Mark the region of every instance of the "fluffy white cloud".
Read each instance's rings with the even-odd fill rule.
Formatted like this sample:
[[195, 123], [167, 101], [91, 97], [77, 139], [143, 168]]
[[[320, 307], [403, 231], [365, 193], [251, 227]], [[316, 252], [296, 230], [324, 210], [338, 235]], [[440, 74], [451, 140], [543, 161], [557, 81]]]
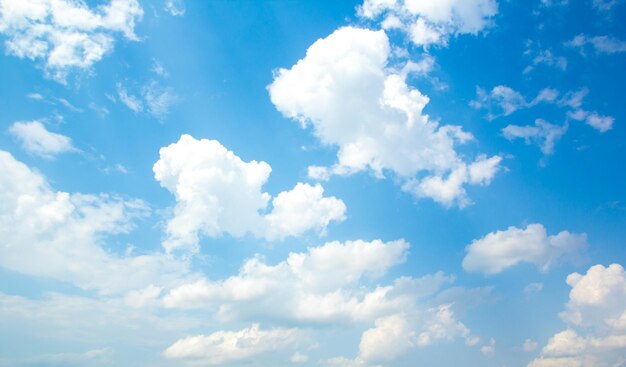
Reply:
[[[309, 248], [306, 253], [291, 253], [286, 260], [274, 265], [268, 265], [262, 259], [257, 257], [247, 260], [242, 267], [239, 274], [220, 281], [201, 280], [175, 288], [166, 295], [163, 301], [166, 306], [172, 308], [196, 308], [220, 306], [220, 310], [225, 317], [229, 313], [243, 313], [250, 312], [263, 315], [274, 315], [281, 318], [312, 320], [329, 320], [344, 316], [351, 318], [358, 318], [362, 316], [357, 313], [352, 314], [346, 313], [356, 306], [362, 305], [352, 292], [363, 277], [376, 278], [381, 276], [391, 267], [404, 261], [407, 254], [408, 244], [403, 241], [385, 243], [380, 241], [367, 242], [361, 241], [354, 241], [343, 243], [331, 242], [319, 247]], [[405, 278], [400, 285], [410, 288], [422, 289], [424, 284]], [[432, 279], [434, 291], [448, 280], [441, 274]], [[383, 296], [391, 289], [380, 289], [379, 295]], [[267, 307], [258, 307], [261, 303]]]
[[268, 224], [266, 236], [269, 240], [276, 239], [280, 239], [290, 236], [298, 236], [313, 228], [323, 233], [331, 221], [341, 221], [345, 219], [346, 206], [342, 201], [334, 197], [326, 198], [323, 195], [324, 191], [323, 187], [319, 184], [312, 186], [308, 184], [298, 183], [292, 190], [279, 193], [272, 201], [273, 210], [264, 217]]
[[511, 141], [519, 138], [524, 140], [526, 144], [536, 144], [544, 155], [550, 155], [554, 153], [554, 147], [557, 141], [567, 132], [568, 126], [567, 122], [563, 126], [555, 125], [541, 119], [537, 119], [534, 125], [519, 126], [517, 125], [509, 125], [502, 129], [503, 136]]
[[594, 366], [605, 367], [621, 365], [626, 358], [626, 310], [626, 273], [621, 265], [613, 264], [607, 267], [597, 265], [590, 267], [585, 275], [574, 273], [567, 276], [567, 283], [572, 287], [566, 309], [559, 316], [568, 324], [568, 328], [555, 334], [542, 349], [540, 357], [532, 361], [529, 366], [533, 367], [554, 366]]
[[[277, 70], [273, 83], [268, 88], [273, 104], [284, 116], [297, 120], [304, 126], [312, 124], [314, 134], [323, 144], [338, 147], [337, 163], [331, 167], [309, 167], [309, 176], [319, 179], [326, 179], [333, 174], [346, 175], [368, 169], [380, 178], [387, 172], [392, 173], [407, 184], [404, 189], [419, 196], [431, 197], [448, 205], [452, 202], [468, 203], [462, 185], [473, 183], [466, 169], [472, 162], [466, 163], [455, 150], [456, 145], [473, 139], [472, 135], [464, 131], [458, 126], [440, 125], [422, 113], [429, 98], [405, 83], [406, 72], [395, 73], [387, 68], [391, 50], [385, 32], [345, 27], [314, 43], [308, 50], [306, 56], [289, 69]], [[500, 157], [483, 158], [495, 167], [489, 171], [495, 174]], [[443, 181], [448, 182], [449, 189], [442, 189]], [[480, 182], [487, 184], [492, 177]]]
[[[344, 357], [337, 357], [327, 361], [327, 365], [352, 367], [363, 366], [378, 366], [385, 365], [414, 348], [423, 348], [435, 343], [444, 341], [450, 342], [458, 338], [464, 339], [466, 345], [475, 346], [480, 342], [480, 337], [472, 336], [469, 329], [455, 318], [451, 305], [441, 305], [417, 314], [407, 313], [394, 314], [377, 319], [373, 327], [363, 332], [359, 346], [359, 354], [353, 359], [348, 359]], [[489, 348], [490, 344], [483, 346]]]
[[161, 185], [175, 195], [177, 203], [174, 209], [174, 216], [167, 224], [167, 238], [163, 245], [168, 251], [177, 248], [197, 248], [200, 235], [216, 237], [226, 233], [238, 237], [249, 233], [270, 240], [299, 235], [314, 228], [323, 233], [330, 221], [342, 221], [345, 217], [346, 206], [340, 199], [323, 197], [323, 187], [299, 183], [290, 191], [280, 193], [273, 200], [273, 211], [263, 215], [272, 197], [261, 189], [270, 176], [271, 168], [266, 162], [245, 162], [217, 141], [204, 139], [198, 140], [188, 135], [182, 135], [179, 141], [161, 149], [160, 158], [153, 166], [155, 177]]
[[51, 132], [40, 122], [35, 120], [28, 122], [16, 122], [11, 125], [8, 130], [10, 134], [14, 136], [21, 144], [24, 149], [30, 153], [49, 159], [53, 158], [57, 155], [63, 153], [80, 151], [72, 145], [71, 138], [60, 134]]
[[278, 328], [263, 330], [258, 324], [254, 324], [250, 327], [237, 331], [218, 331], [208, 335], [201, 335], [180, 339], [165, 350], [164, 355], [169, 358], [182, 359], [194, 364], [211, 365], [221, 365], [255, 358], [264, 353], [282, 349], [293, 345], [299, 337], [297, 329], [288, 329]]
[[567, 231], [562, 231], [555, 235], [548, 236], [545, 227], [541, 224], [530, 224], [524, 229], [511, 226], [503, 231], [492, 232], [481, 238], [473, 241], [466, 249], [467, 253], [462, 263], [464, 270], [472, 272], [481, 272], [485, 274], [495, 274], [522, 262], [532, 263], [544, 271], [548, 270], [556, 262], [562, 258], [571, 257], [575, 260], [579, 252], [587, 247], [586, 234], [573, 234]]
[[365, 19], [380, 20], [382, 25], [385, 29], [398, 28], [407, 33], [412, 42], [418, 45], [425, 46], [433, 44], [446, 45], [451, 35], [470, 34], [477, 34], [492, 25], [492, 19], [497, 13], [498, 9], [497, 0], [456, 0], [434, 1], [408, 0], [366, 0], [358, 9], [359, 16]]
[[184, 276], [187, 272], [187, 265], [162, 254], [157, 253], [137, 256], [118, 255], [104, 249], [102, 241], [107, 236], [126, 233], [133, 227], [133, 219], [146, 214], [145, 204], [137, 200], [129, 200], [103, 195], [72, 194], [52, 190], [43, 177], [12, 157], [8, 152], [0, 151], [0, 200], [0, 239], [0, 267], [33, 276], [46, 277], [71, 283], [85, 289], [93, 289], [103, 293], [114, 293], [146, 287], [151, 284], [173, 284], [177, 281], [184, 281]]
[[143, 11], [137, 0], [112, 0], [108, 3], [100, 5], [95, 9], [90, 9], [84, 1], [58, 0], [40, 0], [24, 1], [0, 0], [0, 32], [8, 37], [5, 45], [7, 52], [19, 57], [43, 61], [45, 75], [63, 83], [72, 68], [88, 69], [113, 48], [115, 36], [120, 34], [127, 40], [138, 40], [134, 32], [135, 22], [141, 19]]

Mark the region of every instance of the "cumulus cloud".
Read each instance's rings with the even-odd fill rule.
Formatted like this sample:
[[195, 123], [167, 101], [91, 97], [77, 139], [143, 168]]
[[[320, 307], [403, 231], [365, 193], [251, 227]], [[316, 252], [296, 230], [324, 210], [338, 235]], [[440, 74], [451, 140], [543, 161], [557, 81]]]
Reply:
[[69, 152], [77, 152], [79, 150], [73, 146], [71, 138], [61, 134], [51, 132], [40, 122], [35, 120], [28, 122], [15, 122], [9, 127], [8, 132], [16, 138], [25, 150], [32, 154], [48, 159], [53, 159], [56, 155]]
[[279, 193], [272, 201], [273, 209], [266, 213], [271, 196], [261, 189], [270, 176], [271, 168], [267, 163], [254, 161], [246, 162], [224, 147], [218, 141], [204, 139], [198, 140], [188, 135], [182, 135], [179, 141], [161, 149], [160, 158], [153, 167], [155, 177], [161, 185], [175, 195], [176, 201], [173, 218], [168, 221], [166, 229], [167, 235], [164, 246], [168, 251], [177, 248], [196, 248], [201, 236], [217, 237], [226, 233], [238, 237], [250, 234], [271, 240], [300, 235], [309, 230], [325, 231], [330, 222], [344, 220], [346, 208], [342, 201], [334, 197], [324, 197], [322, 186], [299, 183], [292, 190]]
[[473, 241], [466, 249], [467, 253], [462, 263], [464, 270], [471, 272], [480, 272], [488, 275], [499, 273], [511, 267], [523, 262], [531, 263], [537, 266], [542, 271], [546, 271], [563, 258], [569, 258], [576, 259], [580, 252], [587, 247], [586, 234], [574, 234], [567, 231], [562, 231], [555, 235], [548, 235], [545, 227], [541, 224], [530, 224], [524, 229], [512, 226], [503, 231], [492, 232], [481, 238]]
[[[408, 313], [394, 314], [377, 319], [374, 326], [363, 332], [359, 346], [359, 354], [353, 359], [338, 357], [328, 360], [326, 364], [330, 366], [362, 367], [387, 365], [398, 357], [415, 348], [423, 348], [438, 342], [450, 342], [458, 338], [464, 339], [466, 345], [474, 346], [480, 342], [480, 337], [472, 336], [469, 329], [461, 322], [456, 320], [450, 304], [433, 307], [418, 315]], [[420, 316], [424, 321], [419, 321]]]
[[266, 330], [260, 328], [259, 324], [254, 324], [250, 327], [237, 331], [217, 331], [211, 334], [194, 336], [178, 340], [163, 352], [166, 357], [174, 359], [181, 359], [195, 364], [210, 365], [221, 365], [239, 361], [243, 361], [257, 358], [264, 353], [282, 349], [293, 345], [298, 339], [298, 329], [275, 328]]
[[566, 329], [555, 334], [542, 349], [539, 357], [529, 363], [529, 367], [558, 366], [592, 366], [605, 367], [621, 365], [626, 358], [626, 273], [621, 265], [613, 264], [607, 267], [596, 265], [589, 268], [586, 274], [572, 273], [567, 278], [567, 284], [572, 288], [569, 295], [569, 300], [560, 316], [567, 325]]
[[114, 0], [91, 9], [84, 1], [55, 0], [21, 1], [4, 0], [0, 2], [0, 32], [8, 37], [5, 43], [7, 52], [18, 57], [42, 62], [46, 76], [63, 83], [72, 69], [88, 70], [106, 54], [113, 49], [116, 37], [120, 35], [127, 40], [135, 41], [139, 39], [134, 32], [135, 23], [141, 19], [143, 11], [137, 0]]
[[505, 138], [511, 141], [517, 139], [523, 139], [526, 144], [536, 144], [544, 155], [550, 155], [554, 153], [554, 149], [556, 142], [568, 131], [568, 124], [566, 123], [561, 126], [550, 123], [541, 119], [537, 119], [534, 125], [527, 125], [523, 126], [515, 125], [509, 125], [502, 129], [502, 132]]
[[345, 27], [314, 43], [308, 50], [306, 56], [289, 69], [279, 69], [268, 88], [272, 102], [283, 115], [300, 122], [303, 127], [311, 125], [315, 136], [325, 145], [338, 147], [337, 163], [330, 167], [309, 166], [309, 176], [318, 179], [327, 179], [333, 175], [347, 175], [361, 171], [371, 171], [379, 178], [390, 172], [406, 184], [403, 188], [419, 197], [431, 197], [447, 205], [468, 203], [463, 186], [474, 183], [468, 173], [468, 166], [479, 162], [489, 162], [493, 167], [491, 176], [479, 181], [487, 185], [496, 173], [500, 157], [481, 157], [475, 162], [465, 162], [455, 150], [456, 146], [473, 139], [472, 135], [464, 131], [458, 126], [440, 125], [422, 112], [430, 99], [406, 84], [406, 73], [390, 71], [387, 66], [391, 50], [385, 32]]
[[158, 253], [136, 256], [125, 256], [112, 253], [103, 247], [103, 239], [109, 236], [126, 233], [133, 228], [133, 220], [146, 214], [146, 207], [143, 202], [102, 195], [72, 194], [51, 189], [45, 178], [14, 158], [9, 152], [0, 151], [0, 200], [3, 204], [0, 209], [0, 264], [3, 268], [27, 275], [45, 277], [70, 283], [84, 289], [96, 290], [104, 294], [118, 293], [147, 286], [151, 284], [173, 284], [177, 281], [184, 281], [188, 265]]
[[478, 345], [480, 338], [473, 336], [468, 328], [456, 318], [451, 304], [443, 304], [435, 297], [445, 285], [450, 283], [455, 279], [440, 272], [418, 278], [408, 277], [397, 278], [387, 285], [376, 285], [391, 268], [405, 261], [409, 245], [403, 241], [386, 242], [370, 241], [331, 242], [300, 253], [290, 253], [284, 261], [271, 265], [258, 256], [246, 261], [238, 274], [222, 280], [203, 279], [174, 288], [166, 294], [162, 301], [166, 308], [210, 310], [221, 321], [270, 320], [274, 323], [314, 327], [335, 325], [372, 324], [362, 335], [358, 355], [353, 359], [338, 357], [326, 362], [330, 365], [368, 366], [390, 361], [412, 349], [460, 339], [470, 346]]
[[[239, 274], [220, 281], [211, 281], [204, 279], [175, 288], [162, 299], [166, 307], [175, 308], [192, 308], [219, 307], [223, 315], [252, 313], [258, 315], [273, 315], [282, 319], [318, 321], [330, 321], [345, 317], [350, 319], [362, 317], [367, 305], [359, 301], [359, 292], [351, 293], [363, 277], [376, 278], [384, 275], [389, 268], [403, 262], [407, 256], [408, 244], [403, 241], [385, 243], [381, 241], [352, 241], [344, 243], [331, 242], [322, 246], [310, 248], [306, 253], [290, 253], [287, 259], [275, 265], [269, 265], [261, 258], [257, 257], [247, 260], [241, 268]], [[435, 291], [449, 279], [440, 274], [431, 279]], [[402, 286], [422, 288], [424, 282], [405, 279], [400, 282]], [[379, 289], [377, 294], [382, 297], [392, 289]]]
[[471, 34], [475, 35], [490, 27], [493, 22], [493, 18], [498, 12], [497, 0], [454, 0], [429, 2], [417, 0], [365, 0], [363, 4], [358, 7], [358, 14], [361, 18], [381, 22], [383, 29], [399, 29], [406, 33], [411, 41], [417, 45], [424, 46], [433, 45], [447, 45], [450, 36], [454, 35]]

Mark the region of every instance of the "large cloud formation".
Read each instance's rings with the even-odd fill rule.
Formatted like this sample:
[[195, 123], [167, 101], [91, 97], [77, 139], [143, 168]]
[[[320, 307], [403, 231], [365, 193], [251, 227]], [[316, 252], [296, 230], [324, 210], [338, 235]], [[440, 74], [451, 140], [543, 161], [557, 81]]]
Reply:
[[323, 186], [298, 183], [292, 190], [279, 193], [272, 201], [272, 211], [264, 214], [272, 197], [261, 189], [270, 176], [271, 168], [269, 164], [255, 161], [245, 162], [215, 140], [197, 139], [184, 134], [179, 141], [160, 150], [160, 158], [153, 166], [155, 177], [161, 185], [175, 195], [177, 203], [174, 209], [174, 214], [167, 224], [167, 237], [163, 246], [169, 251], [178, 248], [197, 248], [201, 235], [216, 237], [226, 233], [238, 237], [249, 234], [269, 240], [282, 239], [289, 236], [298, 236], [311, 229], [324, 233], [330, 222], [345, 220], [346, 205], [336, 197], [323, 197]]
[[458, 126], [440, 125], [422, 112], [429, 99], [418, 90], [406, 84], [406, 74], [389, 69], [390, 45], [385, 32], [348, 27], [344, 27], [317, 41], [307, 50], [306, 57], [297, 62], [291, 69], [279, 69], [272, 84], [268, 88], [273, 103], [284, 116], [299, 121], [303, 126], [312, 125], [314, 134], [323, 144], [338, 147], [337, 163], [330, 167], [309, 167], [309, 176], [318, 179], [325, 179], [334, 174], [344, 175], [367, 170], [382, 178], [388, 171], [401, 179], [404, 190], [418, 197], [429, 197], [446, 206], [456, 205], [463, 206], [469, 203], [464, 186], [468, 184], [489, 184], [498, 170], [501, 157], [478, 156], [474, 161], [466, 162], [457, 152], [455, 147], [474, 138]]

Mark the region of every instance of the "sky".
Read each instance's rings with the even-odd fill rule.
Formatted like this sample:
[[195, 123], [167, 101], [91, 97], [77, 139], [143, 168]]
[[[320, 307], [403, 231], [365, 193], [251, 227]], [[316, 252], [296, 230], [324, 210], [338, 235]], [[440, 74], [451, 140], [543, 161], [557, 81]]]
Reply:
[[417, 366], [626, 366], [626, 138], [623, 88], [626, 77], [626, 0], [387, 0], [329, 1], [157, 0], [0, 0], [0, 366], [118, 366], [141, 367], [216, 366], [330, 366], [334, 367]]

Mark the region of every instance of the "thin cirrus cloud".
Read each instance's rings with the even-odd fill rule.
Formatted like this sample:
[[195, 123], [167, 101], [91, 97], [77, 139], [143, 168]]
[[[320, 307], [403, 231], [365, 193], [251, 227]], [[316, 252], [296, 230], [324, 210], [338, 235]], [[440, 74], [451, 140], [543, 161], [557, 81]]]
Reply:
[[[163, 245], [168, 251], [184, 248], [196, 250], [201, 236], [217, 237], [226, 233], [238, 237], [248, 234], [270, 240], [280, 240], [290, 236], [299, 236], [311, 229], [323, 234], [330, 223], [344, 221], [346, 209], [344, 202], [334, 197], [325, 197], [323, 188], [319, 184], [314, 186], [299, 182], [292, 190], [281, 192], [274, 199], [261, 189], [270, 176], [271, 168], [267, 163], [254, 161], [246, 162], [214, 140], [196, 139], [189, 135], [182, 135], [179, 141], [160, 150], [160, 158], [153, 167], [156, 180], [177, 198], [173, 216], [166, 225], [167, 238]], [[273, 209], [268, 214], [263, 214], [271, 200]]]
[[568, 259], [575, 261], [582, 259], [581, 252], [588, 247], [586, 233], [578, 234], [567, 231], [562, 231], [555, 235], [548, 235], [545, 227], [541, 224], [529, 224], [526, 228], [510, 227], [505, 230], [492, 232], [479, 239], [474, 240], [466, 249], [466, 255], [462, 262], [463, 270], [470, 272], [478, 272], [488, 275], [496, 274], [521, 263], [529, 263], [535, 265], [542, 271], [546, 271], [559, 262]]
[[[445, 206], [467, 206], [470, 202], [464, 187], [469, 184], [488, 185], [499, 169], [501, 157], [480, 155], [473, 161], [465, 162], [456, 151], [456, 146], [472, 140], [473, 136], [458, 126], [440, 125], [421, 112], [430, 100], [419, 91], [406, 84], [406, 73], [395, 73], [388, 68], [391, 49], [388, 38], [384, 31], [374, 31], [344, 26], [327, 37], [316, 42], [308, 49], [306, 56], [289, 69], [279, 69], [268, 88], [272, 102], [283, 115], [297, 121], [303, 126], [312, 125], [314, 135], [325, 145], [338, 147], [337, 162], [332, 167], [309, 166], [309, 177], [324, 180], [333, 175], [347, 175], [362, 171], [368, 171], [380, 178], [389, 172], [401, 179], [403, 190], [417, 197], [429, 197]], [[482, 174], [475, 176], [471, 172], [478, 172], [478, 166]]]
[[34, 120], [26, 122], [15, 122], [9, 127], [8, 131], [15, 139], [19, 141], [23, 148], [28, 152], [46, 159], [52, 159], [60, 154], [81, 151], [73, 145], [71, 138], [61, 134], [50, 132], [40, 121]]
[[[178, 98], [171, 88], [163, 86], [155, 80], [152, 80], [143, 85], [136, 93], [132, 93], [120, 82], [116, 83], [117, 95], [117, 100], [135, 113], [145, 113], [160, 120], [165, 119], [173, 105], [178, 101]], [[164, 72], [164, 69], [156, 69], [154, 73]], [[112, 96], [111, 99], [116, 100]]]
[[82, 2], [63, 0], [20, 1], [4, 0], [0, 2], [0, 32], [8, 37], [5, 45], [7, 52], [20, 58], [25, 58], [41, 62], [46, 76], [64, 84], [71, 70], [88, 70], [114, 47], [115, 39], [120, 36], [129, 41], [136, 41], [140, 38], [134, 33], [135, 23], [143, 17], [143, 11], [137, 0], [112, 0], [93, 9]]

